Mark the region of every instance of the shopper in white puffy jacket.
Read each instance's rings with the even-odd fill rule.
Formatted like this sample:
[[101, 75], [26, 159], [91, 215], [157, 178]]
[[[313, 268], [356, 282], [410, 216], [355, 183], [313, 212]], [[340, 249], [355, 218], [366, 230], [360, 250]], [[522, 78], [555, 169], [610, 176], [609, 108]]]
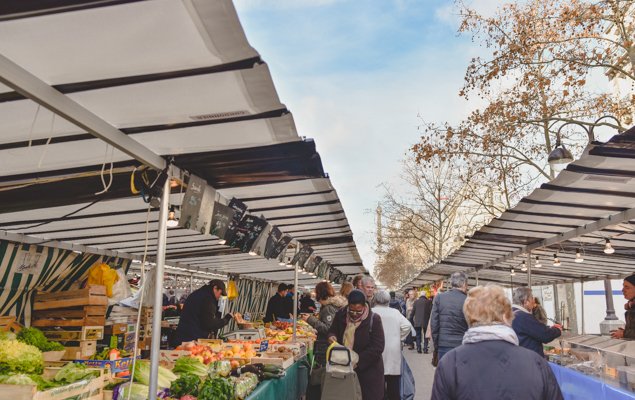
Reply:
[[400, 384], [402, 361], [401, 342], [414, 330], [410, 322], [397, 310], [389, 307], [390, 297], [389, 292], [385, 291], [380, 291], [375, 294], [375, 307], [371, 310], [381, 317], [385, 340], [385, 346], [382, 354], [384, 366], [384, 371], [386, 386], [386, 399], [391, 400], [400, 400]]

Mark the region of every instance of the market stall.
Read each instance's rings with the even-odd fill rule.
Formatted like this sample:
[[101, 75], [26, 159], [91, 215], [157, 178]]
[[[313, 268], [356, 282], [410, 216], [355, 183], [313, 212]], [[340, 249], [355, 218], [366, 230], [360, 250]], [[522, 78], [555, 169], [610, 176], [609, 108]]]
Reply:
[[[86, 6], [64, 1], [54, 4], [19, 2], [0, 11], [0, 152], [3, 207], [0, 211], [0, 271], [4, 278], [0, 301], [0, 315], [16, 317], [12, 323], [28, 326], [35, 320], [48, 335], [60, 340], [78, 359], [109, 358], [90, 362], [121, 368], [124, 350], [135, 356], [140, 349], [149, 351], [149, 398], [157, 396], [162, 320], [162, 290], [166, 272], [197, 274], [207, 278], [239, 274], [256, 282], [227, 309], [257, 315], [268, 287], [277, 281], [311, 285], [323, 280], [342, 281], [346, 276], [365, 272], [340, 200], [323, 168], [315, 143], [298, 135], [291, 112], [280, 102], [266, 64], [248, 43], [231, 1], [163, 0], [151, 2], [100, 2]], [[135, 313], [117, 306], [103, 314], [103, 304], [90, 304], [99, 293], [88, 290], [87, 303], [48, 309], [34, 298], [39, 290], [52, 297], [83, 289], [88, 272], [97, 262], [127, 271], [133, 261], [142, 274], [153, 273], [146, 282], [151, 299]]]
[[[452, 273], [461, 271], [468, 274], [471, 285], [493, 283], [507, 287], [553, 285], [552, 293], [556, 293], [558, 284], [570, 284], [565, 300], [561, 298], [556, 310], [556, 320], [563, 321], [568, 337], [547, 349], [553, 369], [566, 399], [635, 398], [635, 375], [632, 371], [635, 351], [630, 340], [611, 339], [610, 331], [624, 325], [619, 320], [621, 307], [613, 304], [611, 280], [626, 277], [634, 273], [633, 262], [635, 255], [635, 195], [631, 182], [635, 165], [635, 127], [616, 134], [607, 143], [591, 142], [579, 159], [571, 163], [551, 181], [543, 184], [515, 205], [469, 236], [461, 246], [446, 258], [424, 270], [403, 288], [418, 287], [445, 279]], [[575, 317], [576, 309], [574, 302], [579, 292], [582, 297], [581, 307], [584, 311], [584, 291], [574, 292], [573, 283], [580, 283], [581, 289], [588, 281], [604, 281], [603, 295], [606, 301], [606, 317], [600, 324], [601, 335], [579, 335], [577, 323], [568, 324], [563, 311], [566, 307], [567, 316]]]

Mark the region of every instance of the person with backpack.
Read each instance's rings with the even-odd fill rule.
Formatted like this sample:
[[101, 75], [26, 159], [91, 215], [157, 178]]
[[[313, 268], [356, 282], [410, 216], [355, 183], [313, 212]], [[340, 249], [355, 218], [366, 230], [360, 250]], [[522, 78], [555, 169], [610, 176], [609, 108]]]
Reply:
[[360, 382], [363, 400], [383, 400], [385, 392], [384, 381], [384, 368], [382, 355], [384, 350], [385, 344], [384, 332], [381, 317], [372, 311], [363, 292], [359, 290], [353, 290], [348, 297], [348, 306], [343, 308], [336, 313], [328, 335], [329, 341], [342, 344], [351, 350], [355, 361], [354, 369]]

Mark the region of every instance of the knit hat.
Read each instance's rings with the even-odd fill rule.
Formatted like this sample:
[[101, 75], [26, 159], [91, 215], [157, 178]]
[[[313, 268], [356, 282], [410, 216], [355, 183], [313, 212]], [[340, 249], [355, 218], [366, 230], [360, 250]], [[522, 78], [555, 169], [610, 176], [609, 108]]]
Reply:
[[626, 281], [635, 286], [635, 274], [629, 276], [625, 278], [624, 277], [624, 281]]
[[366, 302], [366, 298], [365, 293], [357, 289], [355, 289], [350, 292], [348, 296], [348, 301], [349, 305], [352, 304], [365, 304]]

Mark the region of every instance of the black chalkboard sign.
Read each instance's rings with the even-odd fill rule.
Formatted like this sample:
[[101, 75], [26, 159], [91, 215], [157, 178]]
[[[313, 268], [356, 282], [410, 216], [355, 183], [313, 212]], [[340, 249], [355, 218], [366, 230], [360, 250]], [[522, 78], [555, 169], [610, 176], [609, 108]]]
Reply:
[[263, 231], [267, 224], [266, 220], [257, 217], [252, 215], [245, 215], [236, 228], [233, 233], [231, 241], [226, 242], [231, 247], [240, 249], [242, 252], [246, 253], [250, 251]]
[[234, 210], [228, 206], [222, 204], [218, 202], [214, 202], [214, 210], [212, 218], [211, 225], [210, 234], [218, 237], [222, 239], [224, 238], [230, 223], [232, 221], [234, 214]]

